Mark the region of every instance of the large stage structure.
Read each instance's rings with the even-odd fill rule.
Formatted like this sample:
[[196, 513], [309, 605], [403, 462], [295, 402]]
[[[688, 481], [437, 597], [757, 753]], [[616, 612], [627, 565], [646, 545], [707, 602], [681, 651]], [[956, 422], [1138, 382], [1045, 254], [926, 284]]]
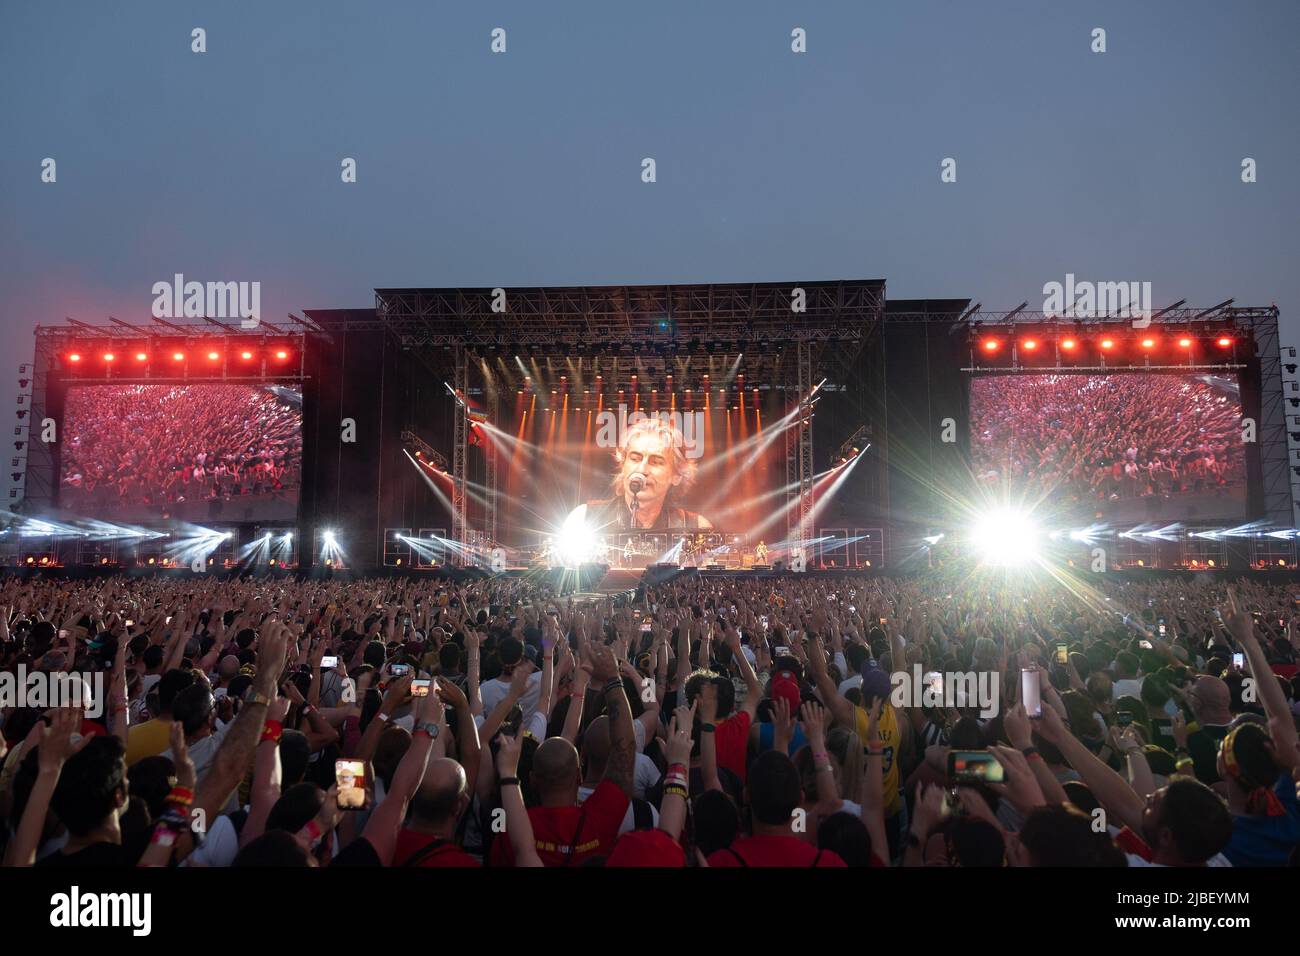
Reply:
[[[1126, 539], [1115, 567], [1296, 566], [1295, 536], [1263, 538], [1233, 556], [1196, 529], [1242, 526], [1294, 529], [1286, 402], [1278, 338], [1276, 307], [1173, 307], [1154, 313], [1149, 325], [1116, 316], [1075, 320], [1028, 309], [987, 312], [967, 299], [886, 300], [884, 280], [633, 286], [375, 290], [373, 308], [312, 310], [249, 329], [212, 319], [79, 322], [37, 328], [22, 516], [36, 536], [50, 519], [51, 539], [7, 547], [0, 559], [27, 565], [180, 566], [153, 537], [125, 540], [59, 538], [60, 520], [99, 519], [103, 515], [71, 515], [60, 504], [60, 442], [41, 440], [45, 422], [62, 436], [69, 388], [93, 385], [242, 384], [301, 393], [302, 481], [295, 516], [263, 520], [231, 507], [207, 523], [230, 537], [208, 564], [235, 569], [257, 559], [278, 569], [426, 570], [449, 566], [501, 566], [508, 463], [487, 434], [526, 393], [578, 412], [610, 407], [625, 395], [684, 409], [693, 396], [739, 406], [767, 402], [792, 417], [773, 445], [774, 490], [766, 511], [780, 520], [787, 562], [797, 549], [810, 567], [910, 569], [925, 552], [924, 542], [961, 524], [961, 504], [975, 499], [970, 428], [972, 383], [989, 376], [1172, 374], [1230, 378], [1239, 383], [1241, 414], [1257, 426], [1245, 452], [1246, 494], [1242, 513], [1186, 522], [1178, 544], [1148, 552]], [[825, 476], [861, 449], [863, 461], [821, 498]], [[134, 525], [161, 535], [177, 522], [140, 520]], [[739, 541], [743, 528], [719, 527], [717, 537]], [[527, 371], [541, 369], [549, 381], [535, 383]]]
[[464, 543], [478, 530], [491, 542], [497, 541], [498, 456], [488, 453], [483, 528], [471, 529], [466, 507], [467, 468], [470, 419], [467, 397], [474, 391], [488, 396], [487, 418], [496, 420], [495, 393], [472, 379], [488, 357], [521, 352], [540, 359], [591, 358], [611, 396], [634, 385], [671, 389], [674, 360], [732, 353], [743, 354], [748, 381], [791, 393], [800, 409], [796, 426], [785, 431], [786, 471], [791, 509], [787, 534], [795, 540], [810, 540], [813, 499], [813, 389], [824, 379], [852, 380], [858, 354], [882, 320], [885, 283], [878, 281], [456, 290], [376, 289], [375, 316], [404, 349], [421, 350], [431, 372], [449, 375], [449, 387], [458, 400], [453, 441], [452, 540]]

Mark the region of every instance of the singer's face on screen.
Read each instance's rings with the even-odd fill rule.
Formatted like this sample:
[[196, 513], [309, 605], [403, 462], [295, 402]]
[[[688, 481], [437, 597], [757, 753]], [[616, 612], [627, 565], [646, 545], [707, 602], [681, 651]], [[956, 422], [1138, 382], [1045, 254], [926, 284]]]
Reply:
[[[635, 497], [638, 512], [644, 515], [647, 522], [653, 521], [662, 507], [669, 490], [681, 482], [681, 476], [675, 472], [670, 437], [662, 433], [637, 432], [631, 435], [625, 450], [621, 473], [625, 501], [630, 508]], [[628, 486], [630, 476], [640, 473], [646, 479], [640, 492], [634, 496]]]

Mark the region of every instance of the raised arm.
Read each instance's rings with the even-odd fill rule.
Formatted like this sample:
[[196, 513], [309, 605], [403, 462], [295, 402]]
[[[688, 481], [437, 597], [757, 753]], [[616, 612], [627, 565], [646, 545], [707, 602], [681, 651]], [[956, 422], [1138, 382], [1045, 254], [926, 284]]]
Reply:
[[1274, 747], [1274, 759], [1281, 766], [1293, 771], [1300, 766], [1300, 752], [1297, 731], [1284, 694], [1268, 663], [1267, 658], [1254, 633], [1254, 622], [1249, 614], [1239, 609], [1235, 595], [1230, 588], [1228, 595], [1228, 613], [1222, 615], [1231, 635], [1242, 647], [1249, 661], [1251, 675], [1268, 718], [1269, 731]]
[[853, 704], [840, 695], [827, 670], [824, 650], [818, 637], [809, 642], [808, 660], [811, 672], [823, 703], [831, 712], [837, 723], [856, 730]]
[[268, 709], [267, 723], [255, 751], [253, 779], [250, 791], [250, 812], [240, 833], [240, 846], [245, 845], [262, 834], [272, 807], [281, 795], [281, 765], [279, 757], [279, 743], [283, 730], [283, 722], [290, 704], [288, 698], [280, 697]]
[[1097, 758], [1091, 751], [1068, 730], [1053, 709], [1045, 708], [1038, 727], [1039, 734], [1056, 746], [1074, 770], [1078, 772], [1095, 797], [1116, 820], [1140, 833], [1145, 802], [1119, 774]]
[[519, 867], [543, 867], [543, 862], [537, 852], [534, 833], [517, 776], [517, 770], [521, 748], [521, 740], [519, 736], [512, 737], [502, 733], [498, 738], [497, 769], [499, 779], [512, 781], [501, 785], [501, 802], [506, 814], [505, 824], [514, 854], [514, 866]]
[[30, 793], [14, 839], [5, 855], [5, 865], [26, 867], [34, 864], [51, 799], [65, 762], [91, 740], [87, 735], [74, 744], [71, 737], [81, 724], [81, 711], [76, 708], [60, 708], [54, 712], [50, 727], [39, 721], [26, 738], [23, 749], [24, 755], [34, 746], [38, 748], [38, 775]]
[[596, 645], [592, 650], [593, 680], [601, 686], [610, 723], [611, 750], [603, 779], [608, 780], [618, 785], [630, 799], [634, 791], [635, 741], [630, 705], [625, 692], [612, 649], [605, 645]]
[[434, 740], [429, 733], [421, 729], [421, 725], [430, 722], [438, 725], [438, 738], [445, 740], [446, 729], [445, 708], [436, 692], [416, 699], [415, 710], [416, 732], [393, 777], [392, 785], [385, 798], [373, 811], [362, 833], [362, 838], [369, 842], [384, 866], [391, 865], [399, 830], [407, 812], [409, 802], [423, 778], [430, 756], [434, 749]]
[[[679, 775], [664, 784], [660, 813], [659, 829], [664, 830], [675, 840], [680, 841], [681, 831], [686, 818], [689, 797], [690, 775], [687, 771], [684, 775], [685, 784]], [[692, 736], [696, 707], [700, 704], [698, 699], [694, 705], [677, 707], [668, 727], [667, 758], [670, 768], [688, 768], [693, 743]]]

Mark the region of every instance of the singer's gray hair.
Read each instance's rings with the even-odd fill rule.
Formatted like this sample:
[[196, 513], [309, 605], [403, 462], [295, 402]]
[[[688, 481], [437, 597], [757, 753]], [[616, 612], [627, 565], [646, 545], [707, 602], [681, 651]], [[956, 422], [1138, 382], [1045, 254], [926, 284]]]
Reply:
[[684, 436], [672, 422], [652, 415], [628, 425], [614, 455], [618, 468], [613, 484], [615, 495], [622, 498], [625, 491], [622, 467], [626, 459], [626, 448], [634, 436], [645, 434], [660, 438], [664, 445], [670, 450], [674, 473], [681, 477], [681, 483], [674, 488], [670, 488], [670, 492], [684, 493], [694, 482], [696, 475], [696, 463], [686, 457]]

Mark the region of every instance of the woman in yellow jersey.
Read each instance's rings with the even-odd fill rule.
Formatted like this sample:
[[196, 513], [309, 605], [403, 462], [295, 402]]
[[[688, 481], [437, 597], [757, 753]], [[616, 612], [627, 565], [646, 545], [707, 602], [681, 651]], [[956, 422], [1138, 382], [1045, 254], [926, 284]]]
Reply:
[[[837, 723], [854, 729], [862, 739], [866, 748], [878, 743], [882, 750], [883, 792], [886, 831], [889, 841], [889, 856], [896, 857], [901, 851], [901, 841], [906, 829], [906, 806], [901, 793], [900, 751], [910, 736], [910, 726], [904, 721], [900, 721], [896, 709], [890, 701], [892, 685], [888, 673], [873, 659], [863, 665], [862, 703], [869, 707], [875, 698], [883, 699], [874, 743], [867, 738], [868, 712], [839, 694], [836, 685], [827, 672], [825, 653], [820, 641], [826, 627], [818, 626], [817, 640], [810, 640], [808, 654], [811, 671], [824, 704], [831, 710]], [[901, 656], [901, 643], [893, 652]]]

